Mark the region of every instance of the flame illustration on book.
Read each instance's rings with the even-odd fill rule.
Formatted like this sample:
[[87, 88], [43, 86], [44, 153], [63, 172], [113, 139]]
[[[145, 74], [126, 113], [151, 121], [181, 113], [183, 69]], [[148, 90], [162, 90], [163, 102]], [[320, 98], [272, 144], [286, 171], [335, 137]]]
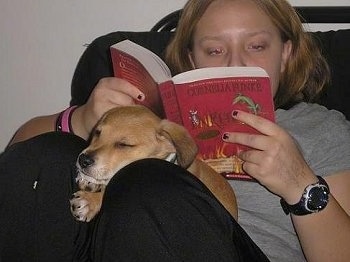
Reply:
[[258, 115], [258, 114], [260, 110], [261, 109], [259, 104], [254, 102], [251, 98], [240, 93], [238, 93], [236, 97], [234, 99], [232, 103], [234, 105], [238, 103], [245, 104], [247, 104], [246, 105], [250, 112], [256, 114], [254, 115]]

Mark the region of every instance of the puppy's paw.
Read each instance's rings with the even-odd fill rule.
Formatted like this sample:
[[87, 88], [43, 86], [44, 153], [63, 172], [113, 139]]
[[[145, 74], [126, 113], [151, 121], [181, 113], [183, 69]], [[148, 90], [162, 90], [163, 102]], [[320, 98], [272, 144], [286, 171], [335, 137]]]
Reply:
[[87, 222], [91, 221], [100, 210], [102, 202], [102, 197], [103, 193], [101, 192], [94, 192], [78, 191], [73, 194], [73, 198], [71, 199], [70, 200], [70, 207], [72, 215], [76, 218], [76, 220], [83, 222]]

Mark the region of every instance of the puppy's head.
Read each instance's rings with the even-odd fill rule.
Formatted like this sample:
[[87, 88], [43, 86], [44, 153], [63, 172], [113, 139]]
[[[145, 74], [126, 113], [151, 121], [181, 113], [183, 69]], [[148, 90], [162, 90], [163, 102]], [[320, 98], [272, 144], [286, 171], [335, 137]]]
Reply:
[[176, 155], [176, 159], [178, 164], [186, 168], [192, 163], [197, 153], [197, 146], [185, 128], [172, 122], [166, 120], [162, 120], [144, 106], [127, 106], [123, 107], [117, 107], [105, 113], [92, 132], [90, 145], [84, 150], [80, 154], [77, 161], [77, 165], [79, 176], [85, 180], [94, 184], [102, 184], [106, 185], [116, 172], [128, 164], [139, 159], [152, 158], [166, 159], [170, 155]]

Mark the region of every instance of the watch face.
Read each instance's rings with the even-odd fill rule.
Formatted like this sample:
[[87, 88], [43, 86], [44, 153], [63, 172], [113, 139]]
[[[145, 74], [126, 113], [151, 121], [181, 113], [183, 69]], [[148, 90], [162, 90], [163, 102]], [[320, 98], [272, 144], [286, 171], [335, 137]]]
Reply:
[[308, 196], [308, 199], [306, 203], [306, 206], [308, 210], [315, 212], [322, 210], [327, 205], [329, 196], [328, 195], [328, 189], [326, 186], [320, 185], [310, 189]]

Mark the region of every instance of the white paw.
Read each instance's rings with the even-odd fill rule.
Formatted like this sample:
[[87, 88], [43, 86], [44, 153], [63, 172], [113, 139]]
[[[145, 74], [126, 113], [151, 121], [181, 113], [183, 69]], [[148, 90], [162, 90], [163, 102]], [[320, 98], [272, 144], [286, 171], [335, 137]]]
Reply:
[[78, 191], [73, 194], [73, 198], [71, 199], [70, 200], [70, 209], [72, 214], [75, 218], [77, 220], [83, 222], [87, 222], [91, 221], [93, 217], [97, 214], [98, 210], [97, 211], [89, 200], [89, 194], [91, 194], [92, 193], [82, 191]]

